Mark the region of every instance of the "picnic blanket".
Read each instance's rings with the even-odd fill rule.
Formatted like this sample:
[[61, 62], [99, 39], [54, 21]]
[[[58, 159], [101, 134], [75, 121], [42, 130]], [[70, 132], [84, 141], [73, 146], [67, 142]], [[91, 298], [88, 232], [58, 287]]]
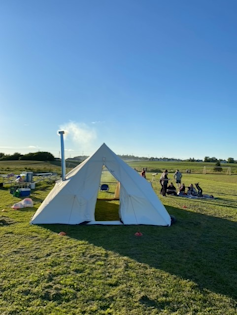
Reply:
[[204, 194], [201, 196], [185, 195], [181, 194], [177, 194], [178, 197], [183, 197], [191, 199], [215, 199], [213, 195], [210, 195]]

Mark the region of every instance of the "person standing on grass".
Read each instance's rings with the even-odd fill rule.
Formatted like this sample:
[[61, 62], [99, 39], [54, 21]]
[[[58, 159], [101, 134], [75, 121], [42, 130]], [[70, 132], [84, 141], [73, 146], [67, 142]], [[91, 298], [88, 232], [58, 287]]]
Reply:
[[169, 177], [168, 179], [168, 170], [165, 170], [162, 174], [160, 178], [160, 182], [162, 187], [161, 190], [161, 194], [164, 196], [166, 196], [167, 189]]
[[146, 180], [146, 171], [144, 167], [141, 173], [141, 176], [145, 178]]
[[178, 187], [179, 188], [181, 184], [182, 173], [177, 169], [174, 175], [174, 178], [176, 183]]

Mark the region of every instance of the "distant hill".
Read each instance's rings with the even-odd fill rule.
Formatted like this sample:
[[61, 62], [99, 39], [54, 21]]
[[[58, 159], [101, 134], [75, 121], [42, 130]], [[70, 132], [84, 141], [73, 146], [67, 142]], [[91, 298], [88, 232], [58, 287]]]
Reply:
[[[118, 155], [121, 159], [127, 162], [138, 161], [175, 161], [182, 161], [181, 159], [169, 158], [164, 157], [160, 158], [154, 157], [141, 157], [130, 155]], [[67, 161], [69, 161], [76, 160], [81, 162], [85, 160], [89, 156], [78, 156], [71, 158], [67, 159]], [[200, 161], [202, 160], [197, 160]]]

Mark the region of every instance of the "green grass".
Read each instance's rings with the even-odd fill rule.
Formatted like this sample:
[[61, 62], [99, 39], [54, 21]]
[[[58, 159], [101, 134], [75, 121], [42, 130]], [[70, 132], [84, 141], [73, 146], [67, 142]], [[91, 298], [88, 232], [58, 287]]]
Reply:
[[[53, 186], [53, 183], [45, 182], [38, 183], [31, 196], [34, 202], [34, 207], [20, 210], [11, 210], [11, 205], [20, 200], [10, 195], [8, 188], [0, 189], [0, 242], [1, 246], [0, 261], [0, 314], [8, 315], [17, 314], [56, 314], [125, 314], [147, 315], [158, 314], [237, 314], [237, 267], [236, 263], [237, 243], [237, 176], [192, 174], [184, 174], [183, 179], [186, 185], [199, 181], [204, 193], [212, 194], [217, 198], [203, 200], [199, 199], [193, 200], [177, 197], [167, 197], [159, 196], [170, 214], [176, 216], [177, 222], [171, 228], [147, 226], [78, 226], [56, 225], [34, 226], [29, 224], [31, 217]], [[96, 207], [96, 219], [101, 220], [106, 215], [108, 220], [117, 220], [118, 210], [118, 201], [98, 201]], [[157, 177], [152, 186], [159, 195], [159, 181]], [[133, 234], [139, 230], [143, 233], [143, 237], [137, 237]], [[60, 231], [66, 232], [66, 236], [59, 236]], [[152, 179], [152, 173], [148, 173], [148, 180]]]
[[32, 161], [0, 161], [0, 174], [5, 174], [12, 173], [19, 174], [24, 171], [43, 172], [57, 172], [61, 173], [60, 165], [57, 165], [58, 162], [52, 162]]
[[[184, 173], [185, 173], [187, 169], [190, 169], [192, 173], [201, 174], [203, 173], [204, 165], [208, 174], [214, 173], [213, 168], [215, 167], [215, 163], [195, 162], [171, 162], [149, 161], [135, 161], [133, 162], [127, 162], [131, 167], [135, 168], [139, 171], [141, 171], [143, 167], [147, 168], [149, 172], [157, 172], [159, 173], [166, 169], [171, 173], [174, 173], [177, 168]], [[17, 174], [23, 171], [44, 172], [55, 172], [61, 175], [61, 164], [60, 160], [50, 162], [34, 161], [26, 161], [0, 161], [0, 174], [6, 174], [12, 172]], [[237, 164], [230, 163], [222, 164], [223, 170], [220, 174], [226, 174], [230, 166], [232, 174], [237, 174]], [[69, 160], [71, 161], [66, 161], [66, 166], [67, 172], [78, 165], [78, 161]]]
[[[186, 173], [186, 169], [191, 170], [191, 173], [200, 173], [202, 174], [204, 169], [204, 165], [206, 168], [206, 172], [209, 174], [214, 173], [218, 173], [219, 172], [214, 172], [215, 163], [195, 162], [171, 162], [149, 161], [135, 161], [133, 162], [129, 162], [128, 164], [139, 171], [141, 171], [144, 167], [148, 169], [149, 172], [156, 172], [160, 173], [166, 169], [171, 173], [174, 173], [176, 169], [179, 169], [181, 172]], [[237, 164], [231, 163], [230, 164], [226, 163], [221, 165], [223, 169], [222, 170], [221, 174], [227, 174], [227, 170], [230, 166], [232, 174], [237, 174]]]

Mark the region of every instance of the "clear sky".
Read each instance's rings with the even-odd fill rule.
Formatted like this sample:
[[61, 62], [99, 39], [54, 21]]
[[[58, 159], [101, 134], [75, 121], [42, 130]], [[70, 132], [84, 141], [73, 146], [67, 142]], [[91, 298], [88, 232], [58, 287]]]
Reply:
[[17, 151], [23, 154], [38, 151], [49, 151], [59, 158], [60, 140], [57, 131], [63, 128], [69, 132], [65, 140], [66, 157], [93, 154], [101, 144], [106, 143], [116, 154], [130, 154], [149, 157], [202, 158], [206, 156], [226, 159], [230, 157], [237, 159], [236, 137], [237, 133], [237, 0], [62, 0], [0, 0], [0, 152], [12, 154]]

